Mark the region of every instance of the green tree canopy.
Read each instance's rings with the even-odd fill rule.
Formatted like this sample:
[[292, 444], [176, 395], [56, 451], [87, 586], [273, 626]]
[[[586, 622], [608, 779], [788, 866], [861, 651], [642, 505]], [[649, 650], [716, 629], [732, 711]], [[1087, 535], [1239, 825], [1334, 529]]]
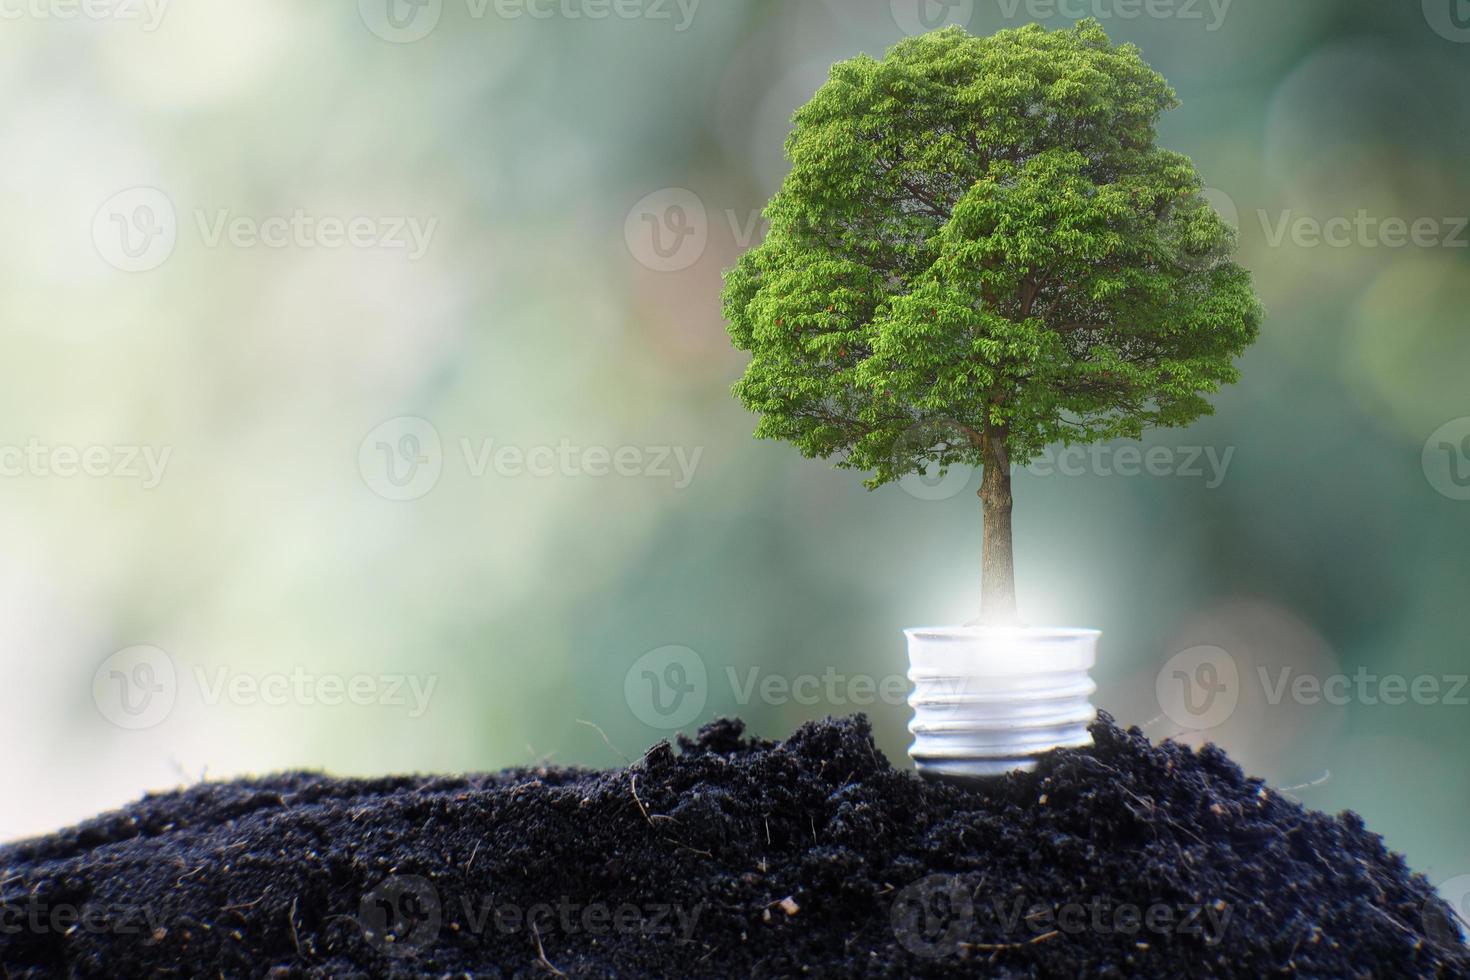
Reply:
[[[734, 344], [754, 355], [734, 393], [760, 417], [756, 435], [790, 441], [809, 457], [835, 458], [838, 466], [870, 471], [870, 488], [928, 469], [962, 463], [985, 466], [987, 604], [995, 588], [999, 616], [1009, 603], [1010, 465], [1027, 463], [1048, 445], [1140, 436], [1146, 426], [1181, 426], [1210, 411], [1205, 395], [1238, 378], [1232, 362], [1257, 335], [1261, 313], [1248, 272], [1230, 261], [1236, 236], [1202, 196], [1203, 183], [1188, 157], [1156, 146], [1156, 120], [1177, 103], [1175, 94], [1132, 45], [1113, 45], [1096, 20], [1052, 33], [1034, 25], [979, 38], [953, 27], [898, 43], [882, 61], [863, 56], [834, 65], [829, 80], [797, 114], [785, 148], [793, 167], [766, 211], [770, 234], [728, 273], [724, 301]], [[992, 577], [989, 551], [1004, 546], [1004, 566]]]

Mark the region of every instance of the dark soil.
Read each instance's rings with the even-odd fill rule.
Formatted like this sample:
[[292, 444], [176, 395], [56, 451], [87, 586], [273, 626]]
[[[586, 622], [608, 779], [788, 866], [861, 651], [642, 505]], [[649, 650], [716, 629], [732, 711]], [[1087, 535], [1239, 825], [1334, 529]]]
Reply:
[[598, 772], [540, 769], [462, 778], [341, 780], [306, 774], [206, 785], [155, 797], [53, 836], [0, 848], [0, 977], [771, 976], [1342, 977], [1470, 976], [1470, 960], [1447, 906], [1351, 813], [1336, 818], [1309, 811], [1243, 774], [1221, 751], [1150, 742], [1103, 719], [1094, 727], [1095, 748], [1053, 753], [1033, 774], [1015, 775], [973, 791], [931, 784], [889, 767], [862, 717], [805, 725], [783, 744], [743, 739], [740, 722], [717, 722], [676, 751], [662, 742], [630, 768]]

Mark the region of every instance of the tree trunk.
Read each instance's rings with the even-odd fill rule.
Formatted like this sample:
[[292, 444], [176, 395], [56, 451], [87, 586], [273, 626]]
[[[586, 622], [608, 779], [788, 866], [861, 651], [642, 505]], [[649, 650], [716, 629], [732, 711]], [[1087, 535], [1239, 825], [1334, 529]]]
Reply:
[[982, 601], [980, 623], [987, 626], [1011, 626], [1017, 623], [1013, 557], [1011, 473], [1004, 432], [987, 427], [985, 435], [983, 475], [979, 495], [983, 505]]

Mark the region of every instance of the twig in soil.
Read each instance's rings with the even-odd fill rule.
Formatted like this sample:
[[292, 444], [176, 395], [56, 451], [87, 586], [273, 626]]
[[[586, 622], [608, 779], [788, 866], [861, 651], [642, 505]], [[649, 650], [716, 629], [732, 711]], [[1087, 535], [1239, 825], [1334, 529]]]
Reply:
[[171, 755], [169, 760], [171, 768], [179, 775], [185, 786], [192, 786], [202, 784], [208, 781], [208, 764], [203, 766], [197, 776], [186, 768], [180, 759]]
[[637, 777], [635, 773], [630, 779], [630, 787], [633, 798], [639, 809], [650, 827], [654, 826], [652, 819], [647, 808], [642, 802], [637, 793], [636, 788], [636, 781]]
[[617, 755], [622, 758], [627, 765], [632, 765], [632, 760], [612, 743], [604, 730], [599, 726], [593, 722], [586, 720], [578, 719], [576, 723], [588, 726], [594, 730], [599, 734], [606, 745]]
[[527, 759], [537, 759], [535, 766], [531, 767], [543, 773], [552, 763], [557, 750], [545, 753], [537, 753], [530, 743], [525, 743], [525, 752]]
[[567, 975], [551, 963], [546, 957], [543, 945], [539, 935], [539, 930], [536, 925], [532, 922], [532, 930], [536, 945], [538, 954], [536, 964], [543, 967], [556, 976], [562, 977], [566, 977]]
[[288, 914], [288, 920], [291, 930], [291, 934], [294, 947], [298, 956], [301, 956], [301, 950], [298, 930], [295, 920], [299, 898], [299, 896], [293, 898]]
[[959, 943], [958, 945], [969, 950], [985, 952], [996, 952], [1022, 948], [1048, 940], [1060, 935], [1059, 930], [1053, 930], [1023, 942], [996, 944], [968, 943]]
[[[177, 879], [175, 887], [182, 888], [183, 882], [190, 879], [206, 870], [208, 866], [201, 864]], [[188, 865], [180, 862], [177, 867], [187, 867]]]
[[1383, 909], [1375, 905], [1370, 905], [1369, 907], [1393, 926], [1411, 936], [1416, 935], [1413, 931]]
[[[1186, 736], [1194, 733], [1194, 730], [1184, 727], [1177, 727], [1164, 733], [1159, 740], [1173, 740], [1178, 741], [1181, 736]], [[1143, 723], [1139, 726], [1140, 730], [1146, 731], [1152, 726], [1165, 719], [1165, 715], [1161, 714]]]
[[1276, 792], [1289, 793], [1293, 791], [1312, 788], [1322, 785], [1331, 779], [1332, 774], [1330, 769], [1324, 770], [1323, 775], [1314, 780], [1305, 783], [1283, 787], [1278, 787]]
[[[654, 823], [655, 818], [673, 823], [679, 822], [673, 816], [662, 814], [651, 814], [641, 800], [636, 791], [636, 773], [630, 776], [630, 789], [634, 800], [649, 826], [657, 831], [657, 827]], [[661, 839], [682, 849], [713, 859], [711, 852], [692, 847], [665, 835], [660, 834]]]
[[231, 905], [221, 908], [220, 912], [239, 911], [253, 908], [261, 903], [271, 893], [268, 888], [267, 891], [254, 901], [249, 903]]
[[637, 777], [635, 773], [630, 779], [630, 786], [633, 797], [644, 817], [651, 827], [654, 826], [654, 820], [662, 820], [677, 824], [677, 819], [669, 815], [663, 814], [651, 814], [638, 796], [636, 789], [636, 781]]

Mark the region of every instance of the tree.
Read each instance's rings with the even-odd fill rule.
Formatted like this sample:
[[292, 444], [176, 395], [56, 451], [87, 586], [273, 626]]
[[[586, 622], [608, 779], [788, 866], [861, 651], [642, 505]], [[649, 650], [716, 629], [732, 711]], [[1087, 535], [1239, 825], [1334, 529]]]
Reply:
[[899, 42], [880, 62], [864, 55], [838, 64], [813, 99], [796, 113], [786, 149], [792, 168], [765, 212], [771, 230], [726, 276], [724, 307], [734, 345], [754, 355], [733, 392], [760, 417], [756, 436], [790, 441], [807, 457], [835, 458], [837, 466], [870, 471], [870, 490], [913, 473], [962, 464], [982, 467], [982, 622], [1014, 623], [1011, 468], [1032, 461], [1047, 445], [1140, 437], [1145, 426], [1182, 426], [1212, 410], [1204, 396], [1239, 377], [1232, 362], [1256, 336], [1262, 314], [1248, 272], [1232, 262], [1236, 234], [1202, 196], [1203, 183], [1188, 157], [1156, 146], [1156, 119], [1178, 103], [1175, 94], [1132, 45], [1113, 45], [1095, 19], [1052, 33], [1035, 24], [981, 38], [954, 27]]

